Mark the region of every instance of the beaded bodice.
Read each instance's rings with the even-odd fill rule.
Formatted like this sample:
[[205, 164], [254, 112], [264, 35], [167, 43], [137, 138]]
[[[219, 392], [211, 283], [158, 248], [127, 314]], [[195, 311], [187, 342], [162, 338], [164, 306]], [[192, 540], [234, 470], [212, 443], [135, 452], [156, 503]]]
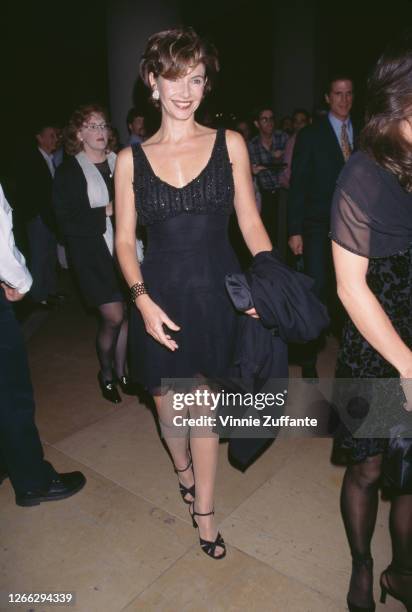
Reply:
[[150, 225], [184, 213], [193, 214], [213, 213], [229, 215], [233, 212], [234, 186], [231, 165], [227, 149], [224, 129], [218, 129], [210, 158], [206, 165], [197, 177], [181, 188], [174, 187], [156, 176], [140, 144], [132, 145], [134, 168], [134, 179], [133, 183], [138, 221], [139, 225]]

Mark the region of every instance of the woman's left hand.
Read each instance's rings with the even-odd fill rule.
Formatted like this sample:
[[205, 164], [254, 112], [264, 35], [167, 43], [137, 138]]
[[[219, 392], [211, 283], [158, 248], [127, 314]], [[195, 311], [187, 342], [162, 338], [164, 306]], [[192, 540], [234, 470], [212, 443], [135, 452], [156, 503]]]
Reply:
[[25, 295], [24, 293], [20, 293], [17, 289], [11, 287], [4, 283], [0, 283], [0, 284], [3, 289], [5, 293], [6, 299], [11, 302], [16, 302], [22, 300]]
[[251, 308], [251, 309], [245, 311], [245, 313], [253, 318], [257, 318], [258, 319], [260, 318], [258, 314], [257, 313], [255, 308]]

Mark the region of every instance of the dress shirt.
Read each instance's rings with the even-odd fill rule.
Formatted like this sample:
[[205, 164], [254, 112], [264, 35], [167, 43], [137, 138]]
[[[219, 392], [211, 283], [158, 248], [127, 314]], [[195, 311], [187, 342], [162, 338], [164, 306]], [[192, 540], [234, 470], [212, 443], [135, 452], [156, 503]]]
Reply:
[[352, 123], [350, 117], [343, 121], [339, 119], [329, 111], [328, 116], [329, 120], [336, 135], [340, 147], [341, 145], [341, 136], [342, 124], [345, 123], [347, 127], [348, 138], [352, 151], [354, 147], [353, 128]]
[[12, 211], [5, 197], [2, 187], [0, 186], [0, 280], [4, 282], [11, 287], [16, 289], [22, 294], [27, 293], [32, 285], [32, 278], [25, 264], [25, 258], [17, 248], [15, 244], [13, 232]]
[[54, 177], [55, 171], [55, 166], [54, 164], [53, 155], [48, 155], [44, 150], [39, 147], [38, 149], [42, 155], [46, 162], [49, 168], [52, 177]]
[[64, 152], [63, 147], [59, 147], [52, 155], [53, 163], [54, 168], [56, 168], [63, 162], [64, 156]]
[[142, 137], [138, 135], [131, 133], [129, 139], [129, 146], [130, 146], [134, 144], [140, 144], [146, 140]]
[[[277, 150], [284, 151], [288, 139], [288, 135], [284, 131], [276, 130], [272, 136], [272, 142], [270, 151], [263, 145], [259, 135], [252, 138], [248, 144], [250, 157], [252, 165], [259, 165], [268, 166], [272, 165], [275, 161], [282, 162], [282, 158], [275, 160], [272, 153]], [[281, 170], [277, 171], [273, 169], [261, 170], [257, 175], [257, 179], [259, 186], [262, 191], [276, 191], [280, 186], [280, 174]]]

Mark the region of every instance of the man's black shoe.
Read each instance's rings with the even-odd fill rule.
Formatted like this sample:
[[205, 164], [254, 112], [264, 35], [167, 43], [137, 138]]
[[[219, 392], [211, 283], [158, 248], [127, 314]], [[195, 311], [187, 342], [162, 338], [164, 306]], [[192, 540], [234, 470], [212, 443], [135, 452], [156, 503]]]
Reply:
[[50, 312], [54, 310], [55, 310], [55, 305], [48, 301], [42, 301], [44, 302], [40, 302], [34, 303], [33, 307], [33, 311], [36, 312], [42, 312], [42, 311], [46, 312]]
[[67, 301], [67, 294], [66, 294], [62, 292], [57, 292], [59, 293], [51, 294], [49, 295], [47, 301], [49, 303], [52, 305], [59, 305]]
[[28, 491], [22, 494], [16, 495], [16, 504], [25, 507], [38, 505], [43, 502], [65, 499], [73, 495], [82, 489], [86, 482], [85, 476], [79, 471], [57, 474], [47, 490], [40, 490]]
[[302, 367], [302, 378], [307, 379], [309, 379], [308, 382], [314, 382], [318, 380], [318, 373], [315, 365], [305, 365], [303, 366]]

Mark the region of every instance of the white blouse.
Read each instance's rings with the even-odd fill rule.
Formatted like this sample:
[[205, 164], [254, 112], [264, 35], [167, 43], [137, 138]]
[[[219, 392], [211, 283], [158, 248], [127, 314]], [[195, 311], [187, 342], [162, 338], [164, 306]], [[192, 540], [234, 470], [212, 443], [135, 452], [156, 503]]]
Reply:
[[30, 273], [25, 264], [25, 258], [15, 245], [13, 230], [12, 211], [5, 197], [2, 187], [0, 186], [0, 280], [11, 287], [16, 289], [22, 294], [27, 293], [32, 285], [32, 278]]

